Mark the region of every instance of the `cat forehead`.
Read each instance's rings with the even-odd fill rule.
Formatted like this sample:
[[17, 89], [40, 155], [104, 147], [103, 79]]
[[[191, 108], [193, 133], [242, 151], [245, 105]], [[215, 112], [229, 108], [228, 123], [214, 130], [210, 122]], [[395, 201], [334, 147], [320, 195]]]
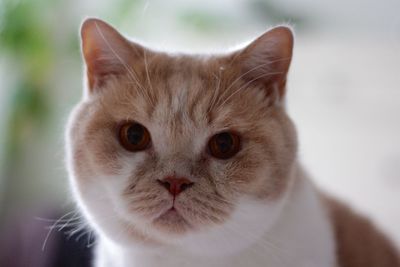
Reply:
[[211, 119], [212, 105], [212, 97], [218, 97], [215, 94], [217, 84], [213, 81], [207, 80], [199, 75], [195, 71], [191, 75], [179, 73], [174, 73], [166, 80], [157, 85], [159, 93], [154, 112], [154, 118], [160, 121], [169, 122], [172, 120], [175, 122], [181, 122], [198, 124], [199, 126], [207, 124]]
[[210, 64], [204, 63], [188, 58], [184, 59], [180, 58], [149, 59], [145, 64], [132, 67], [132, 71], [123, 77], [115, 77], [109, 81], [103, 90], [102, 102], [108, 104], [109, 108], [119, 110], [126, 114], [123, 116], [137, 116], [146, 120], [156, 120], [160, 123], [173, 121], [178, 122], [183, 121], [203, 124], [212, 119], [212, 113], [217, 107], [217, 102], [221, 100], [221, 94], [224, 90], [221, 80], [223, 79], [222, 75], [215, 70], [215, 64]]

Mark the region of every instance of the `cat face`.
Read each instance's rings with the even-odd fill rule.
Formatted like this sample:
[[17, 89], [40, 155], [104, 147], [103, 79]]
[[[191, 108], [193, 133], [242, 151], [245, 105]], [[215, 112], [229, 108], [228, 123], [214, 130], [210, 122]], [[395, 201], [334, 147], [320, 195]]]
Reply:
[[[292, 36], [290, 30], [282, 26], [271, 30], [240, 51], [225, 55], [207, 56], [172, 55], [152, 51], [127, 40], [110, 26], [99, 20], [89, 19], [82, 26], [82, 49], [86, 64], [88, 86], [85, 97], [72, 113], [68, 127], [67, 142], [67, 154], [71, 181], [75, 195], [85, 215], [98, 232], [117, 242], [165, 243], [224, 227], [240, 216], [250, 219], [255, 215], [251, 211], [241, 215], [236, 214], [246, 200], [267, 207], [278, 205], [286, 192], [290, 181], [290, 171], [296, 155], [296, 139], [293, 125], [285, 113], [283, 104], [286, 76], [289, 66], [292, 48]], [[265, 217], [274, 218], [274, 213], [268, 214], [267, 208]]]

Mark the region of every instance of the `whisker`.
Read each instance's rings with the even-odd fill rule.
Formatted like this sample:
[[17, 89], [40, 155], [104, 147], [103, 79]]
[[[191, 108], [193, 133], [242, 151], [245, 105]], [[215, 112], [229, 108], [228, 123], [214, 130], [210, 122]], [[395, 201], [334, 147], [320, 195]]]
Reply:
[[68, 237], [68, 239], [72, 237], [75, 234], [85, 229], [85, 227], [86, 227], [84, 223], [81, 224], [77, 227], [76, 228], [66, 232], [65, 233]]
[[57, 222], [57, 221], [62, 223], [63, 222], [70, 221], [79, 220], [79, 217], [77, 217], [71, 220], [72, 219], [59, 220], [55, 219], [51, 219], [39, 217], [33, 217], [37, 220], [41, 221], [48, 222], [52, 223]]
[[61, 225], [50, 226], [46, 226], [43, 228], [48, 229], [57, 229], [55, 230], [60, 231], [63, 230], [65, 228], [69, 227], [73, 227], [77, 225], [79, 225], [83, 222], [80, 221], [76, 221], [78, 222], [69, 223], [67, 224], [65, 223]]
[[49, 229], [48, 233], [47, 233], [44, 241], [42, 247], [42, 251], [45, 251], [45, 248], [48, 240], [56, 225], [63, 219], [73, 213], [76, 213], [76, 211], [71, 211], [62, 216], [55, 222], [54, 223]]
[[84, 231], [78, 235], [75, 239], [75, 242], [78, 242], [83, 236], [87, 235], [92, 231], [90, 230], [89, 230], [86, 228], [82, 230]]

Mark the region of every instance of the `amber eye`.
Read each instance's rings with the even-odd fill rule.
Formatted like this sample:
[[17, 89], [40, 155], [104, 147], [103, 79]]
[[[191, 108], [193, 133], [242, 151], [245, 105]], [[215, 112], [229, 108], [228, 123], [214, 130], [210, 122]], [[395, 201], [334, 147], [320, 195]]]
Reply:
[[134, 122], [129, 122], [122, 125], [119, 129], [119, 140], [122, 146], [126, 149], [133, 152], [143, 150], [147, 148], [151, 140], [150, 135], [147, 129], [142, 125], [138, 123]]
[[239, 136], [231, 132], [222, 132], [213, 136], [210, 140], [208, 145], [210, 154], [215, 157], [221, 159], [227, 159], [233, 157], [240, 149], [240, 140]]

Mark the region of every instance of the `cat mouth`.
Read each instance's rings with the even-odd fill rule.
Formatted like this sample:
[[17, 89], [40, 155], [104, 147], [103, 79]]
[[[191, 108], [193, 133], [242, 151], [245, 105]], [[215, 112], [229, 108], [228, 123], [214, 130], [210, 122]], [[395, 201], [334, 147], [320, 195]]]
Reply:
[[159, 228], [164, 231], [175, 233], [181, 233], [185, 232], [190, 228], [191, 228], [189, 223], [176, 208], [177, 207], [173, 206], [164, 212], [153, 221], [153, 224], [158, 228]]
[[166, 218], [182, 218], [182, 220], [184, 220], [183, 216], [180, 213], [175, 207], [176, 206], [172, 206], [172, 207], [168, 209], [168, 210], [164, 212], [159, 216], [156, 219], [156, 220]]
[[172, 206], [172, 207], [162, 214], [161, 216], [164, 214], [170, 214], [170, 216], [181, 216], [181, 214], [176, 210], [175, 206]]

